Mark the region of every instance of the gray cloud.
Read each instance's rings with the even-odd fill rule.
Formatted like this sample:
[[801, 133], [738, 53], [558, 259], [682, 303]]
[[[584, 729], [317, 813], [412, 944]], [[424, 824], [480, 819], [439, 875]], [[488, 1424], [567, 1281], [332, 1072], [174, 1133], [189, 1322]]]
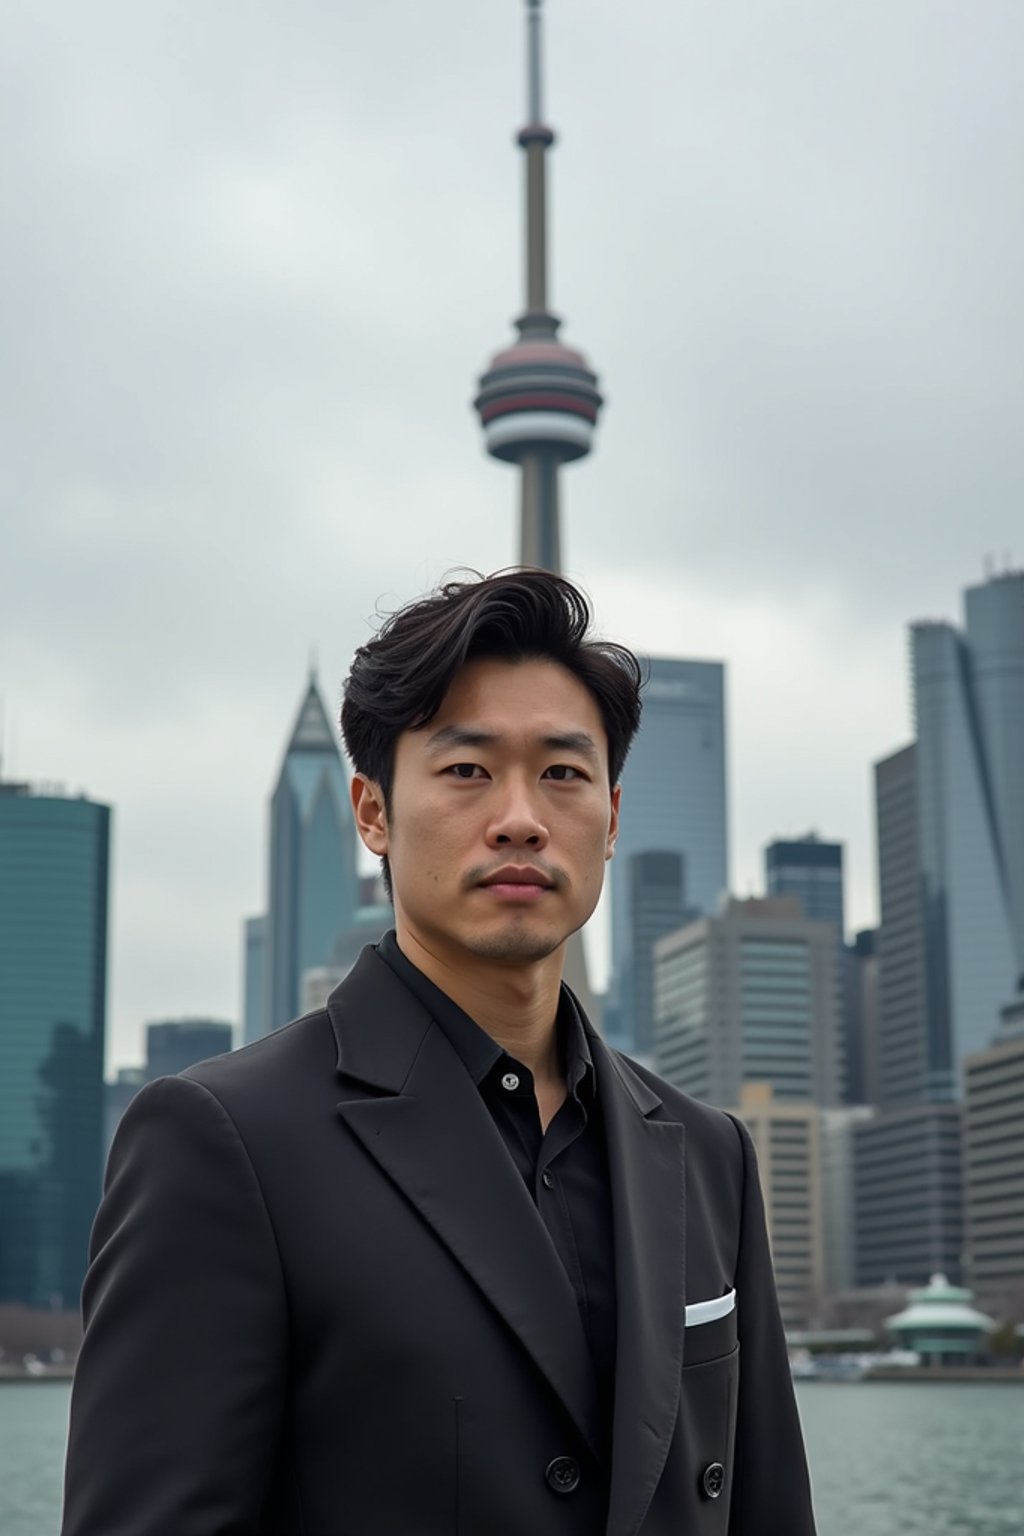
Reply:
[[[491, 570], [514, 557], [514, 475], [484, 460], [469, 406], [475, 378], [519, 302], [519, 163], [510, 141], [522, 103], [520, 5], [391, 1], [370, 7], [70, 3], [12, 8], [0, 63], [2, 250], [0, 684], [15, 720], [21, 771], [80, 784], [117, 805], [112, 1055], [129, 1060], [143, 1019], [180, 1010], [237, 1013], [238, 919], [261, 901], [265, 803], [313, 644], [332, 698], [379, 599], [401, 602], [458, 562]], [[944, 0], [665, 6], [549, 0], [550, 115], [563, 134], [554, 159], [554, 299], [601, 374], [609, 402], [594, 460], [566, 474], [567, 560], [594, 593], [604, 627], [637, 644], [730, 661], [735, 881], [749, 887], [765, 837], [811, 824], [850, 840], [853, 916], [871, 918], [869, 763], [907, 732], [904, 623], [920, 613], [950, 615], [986, 553], [1020, 546], [1024, 216], [1017, 191], [1024, 125], [1017, 73], [1024, 18], [1012, 0], [970, 8]]]

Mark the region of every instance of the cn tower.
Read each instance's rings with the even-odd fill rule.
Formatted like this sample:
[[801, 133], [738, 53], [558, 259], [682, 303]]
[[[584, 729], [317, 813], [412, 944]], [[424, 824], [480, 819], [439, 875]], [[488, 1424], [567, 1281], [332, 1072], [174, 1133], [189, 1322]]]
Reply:
[[493, 457], [519, 465], [521, 473], [520, 564], [560, 571], [561, 560], [558, 483], [560, 466], [589, 453], [602, 400], [595, 377], [583, 355], [558, 341], [559, 318], [548, 309], [546, 156], [556, 137], [544, 120], [542, 89], [542, 0], [527, 0], [528, 119], [516, 137], [526, 156], [526, 300], [524, 312], [515, 322], [519, 338], [495, 355], [479, 382], [479, 392], [474, 402], [482, 423], [486, 449]]

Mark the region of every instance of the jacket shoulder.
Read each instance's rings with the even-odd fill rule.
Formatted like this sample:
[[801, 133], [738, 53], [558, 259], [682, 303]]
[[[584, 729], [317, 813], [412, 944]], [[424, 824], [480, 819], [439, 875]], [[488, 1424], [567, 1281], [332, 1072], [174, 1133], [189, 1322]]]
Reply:
[[237, 1106], [286, 1098], [294, 1103], [303, 1083], [333, 1077], [336, 1057], [335, 1042], [326, 1008], [313, 1011], [237, 1050], [198, 1063], [178, 1075], [198, 1084], [216, 1097], [231, 1112]]
[[662, 1102], [665, 1112], [686, 1127], [688, 1151], [705, 1150], [709, 1156], [726, 1157], [738, 1172], [742, 1170], [745, 1130], [735, 1116], [724, 1110], [697, 1099], [662, 1078], [648, 1067], [620, 1051], [609, 1048], [609, 1053], [616, 1061], [622, 1071], [631, 1074]]

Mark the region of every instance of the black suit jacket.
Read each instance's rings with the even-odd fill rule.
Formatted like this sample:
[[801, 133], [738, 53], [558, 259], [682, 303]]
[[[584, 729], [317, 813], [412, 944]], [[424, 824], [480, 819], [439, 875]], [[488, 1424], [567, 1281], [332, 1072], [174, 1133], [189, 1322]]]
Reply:
[[[128, 1108], [112, 1148], [83, 1297], [86, 1331], [73, 1389], [63, 1536], [592, 1536], [809, 1536], [813, 1529], [803, 1451], [775, 1294], [752, 1146], [740, 1123], [678, 1092], [589, 1035], [607, 1130], [615, 1241], [619, 1328], [611, 1465], [600, 1455], [595, 1381], [575, 1298], [552, 1243], [471, 1079], [441, 1028], [370, 948], [327, 1005], [251, 1046], [147, 1086]], [[718, 1320], [685, 1327], [685, 1307], [736, 1291], [736, 1307]]]

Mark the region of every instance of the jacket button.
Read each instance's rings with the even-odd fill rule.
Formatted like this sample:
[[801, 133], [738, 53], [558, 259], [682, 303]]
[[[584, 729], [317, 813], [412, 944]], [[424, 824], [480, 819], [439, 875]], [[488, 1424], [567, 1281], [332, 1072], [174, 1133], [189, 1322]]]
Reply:
[[725, 1480], [725, 1474], [723, 1465], [716, 1462], [708, 1465], [703, 1471], [701, 1481], [704, 1494], [711, 1499], [717, 1499], [723, 1491]]
[[546, 1468], [545, 1477], [550, 1488], [555, 1492], [561, 1494], [570, 1494], [576, 1490], [579, 1485], [581, 1476], [579, 1466], [575, 1459], [567, 1456], [559, 1456], [552, 1460]]

